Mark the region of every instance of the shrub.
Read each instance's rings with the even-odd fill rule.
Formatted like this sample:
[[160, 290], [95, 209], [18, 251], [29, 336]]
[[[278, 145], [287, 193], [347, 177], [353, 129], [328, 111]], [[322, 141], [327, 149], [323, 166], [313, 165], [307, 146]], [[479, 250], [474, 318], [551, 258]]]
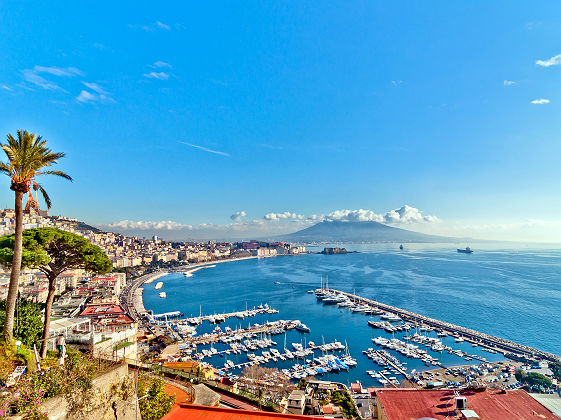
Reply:
[[142, 377], [138, 384], [138, 390], [139, 404], [141, 415], [143, 420], [158, 420], [166, 414], [172, 409], [175, 397], [165, 393], [164, 386], [164, 381], [162, 377], [158, 376]]

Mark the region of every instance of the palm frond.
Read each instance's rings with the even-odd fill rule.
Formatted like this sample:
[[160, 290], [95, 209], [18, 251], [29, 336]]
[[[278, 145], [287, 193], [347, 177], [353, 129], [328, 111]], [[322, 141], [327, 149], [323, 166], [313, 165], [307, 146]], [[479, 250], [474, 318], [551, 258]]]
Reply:
[[[64, 157], [66, 153], [58, 152], [53, 152], [47, 145], [47, 141], [40, 136], [25, 130], [18, 130], [15, 137], [10, 134], [7, 135], [7, 143], [0, 146], [8, 158], [7, 164], [0, 163], [0, 173], [4, 173], [10, 177], [13, 184], [18, 185], [21, 190], [29, 190], [34, 185], [36, 177], [42, 175], [55, 175], [66, 179], [72, 181], [71, 177], [63, 171], [43, 170], [58, 163], [58, 159]], [[26, 208], [27, 212], [32, 208], [38, 208], [38, 200], [28, 197]], [[51, 201], [48, 195], [43, 188], [39, 186], [41, 192], [48, 207], [51, 208]]]
[[62, 171], [40, 171], [42, 172], [37, 172], [37, 175], [54, 175], [62, 177], [70, 181], [73, 181], [72, 177], [64, 172]]
[[11, 170], [10, 166], [2, 162], [0, 162], [0, 172], [9, 175], [11, 174]]
[[50, 209], [52, 204], [51, 200], [49, 196], [45, 190], [41, 185], [37, 184], [38, 186], [38, 188], [41, 193], [46, 204], [48, 209]]

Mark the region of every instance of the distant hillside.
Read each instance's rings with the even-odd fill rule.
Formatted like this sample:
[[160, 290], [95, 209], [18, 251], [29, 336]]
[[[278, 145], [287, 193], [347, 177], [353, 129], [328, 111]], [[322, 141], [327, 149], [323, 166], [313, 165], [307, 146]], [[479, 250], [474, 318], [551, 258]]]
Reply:
[[293, 242], [390, 242], [405, 243], [409, 242], [432, 243], [447, 242], [451, 243], [460, 241], [460, 238], [455, 238], [424, 234], [403, 229], [392, 227], [376, 222], [353, 222], [331, 221], [324, 221], [310, 227], [294, 233], [280, 236], [276, 239]]

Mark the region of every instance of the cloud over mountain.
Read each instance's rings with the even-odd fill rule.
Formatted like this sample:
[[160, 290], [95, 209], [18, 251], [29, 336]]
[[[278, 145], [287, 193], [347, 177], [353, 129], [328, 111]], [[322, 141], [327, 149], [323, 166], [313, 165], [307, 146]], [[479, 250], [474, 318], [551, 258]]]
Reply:
[[[401, 208], [389, 211], [384, 214], [378, 214], [371, 210], [360, 209], [356, 210], [338, 210], [328, 214], [322, 219], [324, 220], [331, 221], [338, 221], [361, 222], [373, 221], [386, 224], [403, 224], [426, 223], [437, 222], [438, 218], [435, 216], [424, 216], [419, 209], [404, 204]], [[317, 220], [322, 220], [320, 215]]]
[[350, 222], [377, 222], [394, 226], [401, 225], [429, 224], [440, 221], [436, 216], [424, 215], [419, 209], [406, 205], [379, 215], [373, 210], [362, 209], [354, 210], [338, 210], [325, 215], [312, 214], [308, 216], [294, 212], [287, 211], [276, 213], [267, 213], [261, 218], [245, 220], [248, 214], [244, 211], [237, 211], [229, 217], [232, 222], [221, 224], [206, 223], [195, 225], [169, 221], [138, 221], [124, 220], [101, 226], [100, 227], [118, 231], [125, 234], [140, 235], [157, 233], [165, 237], [176, 239], [196, 238], [201, 239], [225, 239], [242, 238], [247, 239], [267, 237], [274, 235], [285, 234], [309, 227], [317, 223], [327, 221]]

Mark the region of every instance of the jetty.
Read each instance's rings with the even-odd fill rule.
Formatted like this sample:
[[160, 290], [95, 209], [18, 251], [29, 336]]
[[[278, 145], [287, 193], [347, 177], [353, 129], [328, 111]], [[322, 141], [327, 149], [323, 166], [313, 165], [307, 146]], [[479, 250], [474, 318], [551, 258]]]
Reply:
[[542, 351], [504, 339], [446, 322], [435, 319], [366, 298], [350, 293], [338, 290], [325, 288], [316, 290], [316, 293], [321, 291], [346, 296], [357, 304], [365, 305], [375, 309], [379, 309], [398, 316], [405, 321], [428, 326], [445, 332], [455, 337], [461, 337], [466, 341], [482, 346], [494, 351], [499, 351], [509, 358], [516, 360], [522, 359], [537, 360], [545, 359], [551, 361], [557, 362], [561, 361], [561, 357], [554, 354]]
[[177, 316], [172, 320], [168, 320], [169, 323], [178, 323], [187, 322], [195, 325], [203, 322], [204, 321], [208, 321], [212, 323], [218, 323], [222, 322], [226, 319], [235, 317], [239, 319], [244, 319], [247, 317], [252, 317], [259, 314], [275, 314], [279, 312], [278, 310], [268, 307], [267, 305], [247, 310], [219, 314], [203, 315], [193, 317], [185, 318], [178, 318]]
[[283, 331], [294, 328], [294, 326], [300, 321], [277, 321], [269, 324], [249, 326], [243, 329], [239, 329], [231, 332], [222, 332], [222, 331], [214, 333], [206, 334], [202, 336], [196, 336], [185, 339], [185, 343], [197, 345], [213, 343], [217, 342], [222, 338], [237, 335], [267, 333], [273, 331], [282, 329]]
[[407, 379], [410, 381], [411, 377], [403, 368], [399, 366], [384, 353], [386, 352], [380, 351], [374, 351], [374, 355], [375, 354], [397, 371]]

